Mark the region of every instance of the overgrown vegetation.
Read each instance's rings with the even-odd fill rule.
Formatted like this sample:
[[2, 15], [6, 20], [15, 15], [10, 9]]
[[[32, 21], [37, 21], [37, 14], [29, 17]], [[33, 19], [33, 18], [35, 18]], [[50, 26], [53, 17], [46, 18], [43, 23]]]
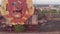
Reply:
[[22, 32], [24, 30], [24, 26], [22, 25], [15, 25], [15, 31], [18, 32]]

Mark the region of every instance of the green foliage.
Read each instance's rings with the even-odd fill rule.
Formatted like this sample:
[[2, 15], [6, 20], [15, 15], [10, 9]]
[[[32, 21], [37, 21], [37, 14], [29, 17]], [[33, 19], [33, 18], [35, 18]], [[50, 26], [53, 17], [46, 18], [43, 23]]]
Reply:
[[60, 13], [60, 11], [57, 12]]
[[46, 10], [42, 10], [42, 12], [43, 14], [48, 13], [50, 12]]
[[24, 26], [22, 25], [15, 25], [15, 31], [18, 32], [22, 32], [24, 30]]
[[50, 9], [49, 11], [45, 10], [42, 10], [42, 12], [43, 14], [48, 13], [57, 13], [57, 10], [55, 9]]
[[57, 13], [57, 11], [58, 10], [52, 9], [48, 12], [53, 13]]
[[44, 17], [44, 13], [42, 11], [38, 11], [38, 17], [39, 15], [38, 20], [39, 20]]
[[55, 9], [51, 9], [49, 10], [41, 10], [43, 11], [39, 10], [38, 11], [38, 17], [39, 15], [38, 19], [43, 18], [46, 13], [57, 13], [57, 10]]

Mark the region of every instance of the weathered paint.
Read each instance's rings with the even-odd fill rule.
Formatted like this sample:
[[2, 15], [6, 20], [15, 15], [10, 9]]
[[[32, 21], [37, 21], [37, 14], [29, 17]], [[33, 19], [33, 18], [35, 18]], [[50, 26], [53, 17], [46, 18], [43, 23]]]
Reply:
[[[6, 15], [3, 15], [7, 20], [9, 20], [12, 25], [20, 24], [23, 25], [25, 21], [27, 20], [31, 15], [33, 15], [34, 12], [34, 7], [32, 3], [32, 0], [8, 0], [7, 2], [6, 0], [2, 1], [3, 4], [2, 4], [2, 8], [4, 7], [4, 9], [3, 8], [1, 12], [2, 14], [8, 13]], [[7, 8], [7, 11], [6, 11], [6, 8]], [[6, 7], [6, 6], [8, 6]], [[3, 10], [5, 10], [3, 11]], [[3, 13], [2, 13], [3, 12]]]

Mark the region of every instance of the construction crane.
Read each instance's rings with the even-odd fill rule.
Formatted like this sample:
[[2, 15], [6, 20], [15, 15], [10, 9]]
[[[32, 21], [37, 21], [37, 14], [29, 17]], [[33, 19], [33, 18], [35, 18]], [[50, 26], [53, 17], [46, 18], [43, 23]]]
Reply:
[[5, 19], [6, 17], [6, 23], [14, 25], [21, 24], [19, 25], [24, 25], [26, 23], [24, 23], [29, 17], [33, 15], [34, 11], [34, 7], [32, 1], [33, 0], [2, 0], [2, 4], [0, 10], [0, 11], [2, 15], [2, 17], [3, 15]]

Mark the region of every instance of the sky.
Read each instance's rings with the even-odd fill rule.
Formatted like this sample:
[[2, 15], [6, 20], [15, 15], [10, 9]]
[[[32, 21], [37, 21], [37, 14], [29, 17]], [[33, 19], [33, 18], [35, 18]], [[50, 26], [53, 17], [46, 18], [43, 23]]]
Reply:
[[[60, 4], [60, 0], [32, 0], [34, 4]], [[1, 4], [1, 0], [0, 0], [0, 4]]]
[[60, 0], [33, 0], [34, 4], [60, 4]]
[[0, 6], [1, 4], [1, 0], [0, 1]]

